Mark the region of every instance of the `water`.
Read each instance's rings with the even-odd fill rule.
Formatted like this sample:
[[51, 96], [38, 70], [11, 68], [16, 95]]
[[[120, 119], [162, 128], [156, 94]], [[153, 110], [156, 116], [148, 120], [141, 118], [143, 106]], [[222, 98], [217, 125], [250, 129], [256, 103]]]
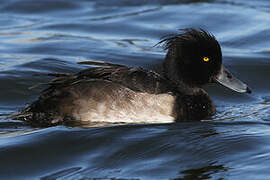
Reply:
[[[104, 180], [117, 179], [163, 179], [177, 180], [184, 179], [269, 179], [270, 153], [270, 85], [269, 81], [270, 73], [270, 5], [269, 0], [201, 0], [143, 0], [139, 1], [119, 0], [98, 0], [94, 1], [80, 0], [48, 0], [44, 1], [28, 0], [1, 0], [0, 5], [0, 85], [0, 179], [100, 179]], [[187, 27], [204, 28], [215, 34], [223, 49], [224, 63], [232, 73], [250, 86], [254, 92], [250, 95], [236, 93], [217, 85], [210, 85], [206, 87], [217, 107], [218, 112], [211, 121], [169, 124], [129, 125], [93, 128], [67, 127], [61, 126], [35, 130], [22, 121], [5, 120], [6, 115], [17, 111], [36, 99], [43, 87], [29, 90], [28, 88], [38, 83], [46, 82], [51, 78], [34, 75], [38, 73], [67, 73], [76, 72], [86, 67], [76, 63], [88, 60], [103, 60], [109, 62], [152, 69], [158, 69], [165, 54], [161, 47], [153, 47], [164, 35], [176, 33], [178, 29]]]

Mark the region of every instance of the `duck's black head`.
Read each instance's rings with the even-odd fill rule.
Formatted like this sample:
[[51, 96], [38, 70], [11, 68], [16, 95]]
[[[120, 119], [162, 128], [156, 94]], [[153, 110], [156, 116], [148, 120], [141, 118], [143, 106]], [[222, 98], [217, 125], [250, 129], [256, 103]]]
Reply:
[[222, 62], [222, 55], [221, 48], [218, 42], [214, 36], [210, 33], [204, 30], [200, 29], [189, 29], [182, 29], [182, 33], [175, 35], [167, 37], [159, 43], [164, 43], [164, 49], [168, 50], [164, 63], [164, 71], [166, 76], [172, 81], [177, 84], [185, 84], [192, 87], [199, 87], [204, 84], [212, 82], [219, 82], [224, 85], [236, 91], [241, 92], [245, 92], [250, 91], [246, 85], [234, 77], [223, 67]]
[[180, 34], [168, 37], [160, 42], [164, 42], [164, 48], [168, 50], [164, 64], [164, 68], [169, 79], [176, 81], [182, 81], [187, 84], [192, 85], [202, 85], [208, 83], [212, 81], [212, 77], [217, 76], [221, 69], [222, 61], [222, 54], [220, 46], [218, 42], [213, 35], [206, 31], [201, 29], [198, 30], [194, 29], [184, 29], [182, 34]]

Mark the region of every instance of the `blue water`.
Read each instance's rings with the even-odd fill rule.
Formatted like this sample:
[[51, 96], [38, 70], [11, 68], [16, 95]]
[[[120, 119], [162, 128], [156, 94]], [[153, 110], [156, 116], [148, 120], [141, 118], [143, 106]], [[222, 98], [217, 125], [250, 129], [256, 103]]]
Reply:
[[[147, 179], [160, 180], [205, 179], [270, 179], [270, 82], [270, 0], [168, 0], [143, 0], [139, 1], [123, 0], [75, 0], [1, 0], [0, 5], [0, 169], [0, 179], [83, 179], [116, 180]], [[248, 84], [253, 90], [252, 94], [239, 94], [223, 87], [213, 84], [206, 87], [217, 108], [217, 113], [212, 120], [199, 122], [163, 124], [131, 125], [91, 128], [71, 127], [60, 126], [42, 129], [34, 129], [23, 122], [5, 119], [8, 114], [16, 112], [36, 99], [45, 86], [29, 89], [32, 85], [48, 82], [50, 77], [35, 75], [39, 73], [73, 73], [87, 67], [76, 63], [89, 60], [104, 61], [132, 66], [139, 66], [150, 69], [159, 69], [165, 54], [161, 47], [153, 47], [163, 36], [177, 32], [177, 29], [186, 27], [204, 28], [215, 35], [222, 47], [225, 66], [237, 77]]]

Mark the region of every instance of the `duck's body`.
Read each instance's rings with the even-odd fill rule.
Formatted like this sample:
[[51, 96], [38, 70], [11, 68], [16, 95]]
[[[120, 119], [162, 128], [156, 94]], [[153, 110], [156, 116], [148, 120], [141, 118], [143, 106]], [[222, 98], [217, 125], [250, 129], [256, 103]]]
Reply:
[[20, 115], [20, 119], [28, 121], [35, 126], [49, 126], [57, 124], [62, 124], [79, 123], [83, 124], [99, 122], [119, 123], [123, 122], [128, 123], [166, 123], [178, 121], [186, 121], [208, 117], [214, 114], [215, 109], [209, 97], [205, 91], [201, 89], [197, 89], [193, 92], [189, 94], [180, 91], [178, 87], [172, 83], [165, 77], [150, 70], [145, 70], [141, 68], [119, 67], [103, 67], [98, 68], [90, 68], [73, 75], [59, 77], [52, 82], [50, 87], [43, 92], [39, 99], [26, 108]]
[[[201, 30], [199, 31], [192, 29], [182, 34], [164, 40], [168, 51], [164, 64], [164, 74], [159, 74], [150, 70], [116, 65], [115, 66], [90, 68], [73, 75], [60, 76], [52, 81], [49, 88], [45, 89], [39, 99], [13, 117], [15, 119], [21, 119], [26, 121], [35, 126], [49, 126], [61, 124], [80, 123], [84, 124], [96, 122], [100, 122], [119, 123], [123, 122], [130, 123], [157, 123], [199, 120], [212, 116], [215, 112], [214, 105], [206, 92], [200, 88], [202, 84], [212, 82], [215, 77], [217, 80], [224, 70], [221, 65], [221, 51], [218, 43], [212, 35]], [[195, 56], [202, 58], [209, 58], [214, 59], [210, 62], [195, 62]], [[186, 53], [180, 52], [189, 46], [194, 49], [190, 52]], [[200, 41], [207, 44], [208, 42], [208, 47], [201, 47], [197, 46]], [[206, 50], [206, 54], [200, 54]], [[243, 87], [246, 91], [248, 87]]]

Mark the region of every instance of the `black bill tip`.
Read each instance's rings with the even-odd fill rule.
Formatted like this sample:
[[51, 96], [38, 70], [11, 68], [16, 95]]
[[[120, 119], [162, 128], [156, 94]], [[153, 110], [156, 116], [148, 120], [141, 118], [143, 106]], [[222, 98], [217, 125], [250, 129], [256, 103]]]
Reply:
[[247, 93], [251, 94], [252, 92], [250, 88], [248, 87], [247, 86], [246, 93]]

